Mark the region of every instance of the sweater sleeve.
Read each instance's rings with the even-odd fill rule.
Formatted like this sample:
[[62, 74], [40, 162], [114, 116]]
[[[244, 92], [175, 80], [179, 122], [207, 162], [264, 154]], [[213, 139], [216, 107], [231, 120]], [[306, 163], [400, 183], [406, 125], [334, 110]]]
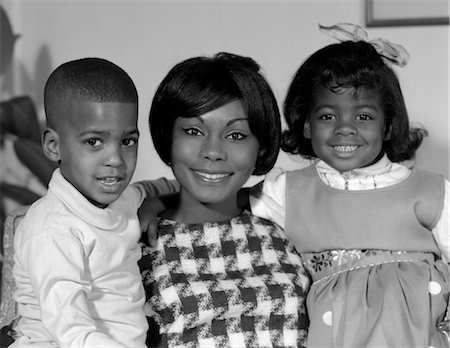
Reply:
[[286, 179], [286, 172], [279, 168], [275, 168], [266, 174], [263, 185], [261, 189], [258, 185], [250, 189], [250, 197], [249, 197], [252, 213], [257, 216], [273, 221], [283, 228], [285, 227], [285, 201]]
[[450, 182], [447, 180], [445, 180], [445, 189], [443, 209], [441, 217], [432, 232], [438, 246], [442, 253], [444, 260], [448, 263], [450, 263]]
[[141, 192], [143, 198], [154, 196], [161, 196], [173, 193], [179, 192], [179, 183], [175, 180], [170, 180], [166, 178], [159, 178], [155, 180], [151, 180], [139, 181], [134, 183], [131, 185]]
[[42, 322], [59, 347], [125, 347], [124, 345], [114, 340], [102, 330], [90, 315], [92, 308], [88, 305], [87, 295], [91, 290], [91, 286], [87, 276], [88, 272], [85, 268], [85, 250], [81, 241], [75, 236], [60, 229], [65, 227], [48, 226], [48, 233], [42, 233], [36, 236], [23, 245], [22, 255], [26, 255], [25, 260], [29, 270], [30, 280], [40, 305]]

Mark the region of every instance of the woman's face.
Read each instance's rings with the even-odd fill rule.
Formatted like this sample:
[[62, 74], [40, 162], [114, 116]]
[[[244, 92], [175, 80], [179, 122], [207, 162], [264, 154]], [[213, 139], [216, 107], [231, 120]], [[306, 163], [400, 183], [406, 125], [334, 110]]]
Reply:
[[259, 150], [259, 142], [250, 129], [247, 114], [240, 100], [235, 100], [216, 109], [197, 117], [187, 118], [180, 117], [176, 119], [173, 130], [173, 139], [171, 157], [171, 164], [174, 175], [181, 185], [181, 202], [191, 201], [194, 205], [199, 203], [210, 206], [237, 207], [236, 197], [237, 193], [249, 178], [254, 170]]

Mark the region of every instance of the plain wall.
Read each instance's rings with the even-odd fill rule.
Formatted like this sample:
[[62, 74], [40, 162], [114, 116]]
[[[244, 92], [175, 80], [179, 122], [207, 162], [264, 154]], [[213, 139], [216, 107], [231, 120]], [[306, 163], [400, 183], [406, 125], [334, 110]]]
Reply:
[[[211, 55], [219, 51], [227, 51], [252, 57], [260, 64], [276, 95], [281, 107], [291, 77], [304, 59], [318, 49], [335, 41], [318, 30], [318, 24], [329, 25], [341, 22], [349, 22], [364, 25], [364, 0], [328, 1], [172, 1], [136, 0], [109, 1], [41, 0], [0, 0], [10, 18], [14, 32], [21, 35], [16, 44], [11, 68], [2, 81], [2, 99], [19, 95], [31, 95], [36, 104], [40, 117], [43, 118], [43, 87], [48, 76], [54, 68], [66, 61], [89, 56], [105, 57], [124, 68], [135, 81], [140, 97], [139, 127], [141, 133], [138, 163], [134, 180], [150, 179], [162, 176], [173, 177], [170, 169], [163, 164], [154, 150], [148, 129], [148, 114], [153, 95], [159, 83], [174, 64], [192, 56]], [[409, 26], [402, 27], [368, 28], [369, 38], [382, 37], [406, 47], [411, 55], [410, 63], [404, 68], [396, 68], [412, 122], [422, 124], [431, 133], [418, 152], [417, 161], [421, 167], [444, 175], [449, 178], [450, 167], [449, 154], [449, 26]], [[277, 164], [289, 170], [304, 164], [294, 161], [281, 152]], [[250, 184], [261, 179], [252, 178]]]

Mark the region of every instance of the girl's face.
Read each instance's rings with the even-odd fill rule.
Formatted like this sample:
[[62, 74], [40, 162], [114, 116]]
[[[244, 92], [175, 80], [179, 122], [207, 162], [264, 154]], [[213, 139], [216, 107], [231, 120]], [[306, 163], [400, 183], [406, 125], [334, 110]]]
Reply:
[[199, 202], [210, 207], [222, 207], [226, 210], [230, 209], [236, 210], [237, 204], [236, 199], [238, 191], [250, 177], [255, 167], [259, 149], [259, 142], [250, 130], [247, 114], [240, 100], [236, 100], [198, 117], [186, 118], [180, 117], [176, 119], [173, 130], [173, 140], [171, 154], [171, 164], [173, 172], [181, 186], [181, 204], [198, 205]]
[[383, 141], [390, 139], [390, 130], [386, 130], [385, 117], [379, 95], [362, 88], [357, 94], [353, 87], [337, 89], [333, 91], [321, 86], [316, 92], [315, 99], [309, 120], [305, 123], [304, 136], [311, 140], [312, 145], [315, 155], [340, 172], [344, 172], [370, 165], [377, 161], [382, 150]]

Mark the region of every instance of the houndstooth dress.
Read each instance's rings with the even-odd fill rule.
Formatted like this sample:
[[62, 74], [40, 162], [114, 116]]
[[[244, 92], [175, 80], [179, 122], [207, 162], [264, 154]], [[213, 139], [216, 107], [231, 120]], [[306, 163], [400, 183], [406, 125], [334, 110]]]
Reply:
[[143, 256], [140, 265], [147, 296], [147, 313], [154, 316], [160, 327], [161, 337], [160, 346], [220, 348], [231, 347], [301, 347], [305, 345], [308, 323], [305, 308], [305, 298], [309, 283], [299, 255], [277, 225], [267, 220], [256, 217], [244, 211], [240, 216], [224, 222], [197, 224], [181, 224], [171, 220], [160, 219], [157, 246], [154, 250], [143, 244]]

